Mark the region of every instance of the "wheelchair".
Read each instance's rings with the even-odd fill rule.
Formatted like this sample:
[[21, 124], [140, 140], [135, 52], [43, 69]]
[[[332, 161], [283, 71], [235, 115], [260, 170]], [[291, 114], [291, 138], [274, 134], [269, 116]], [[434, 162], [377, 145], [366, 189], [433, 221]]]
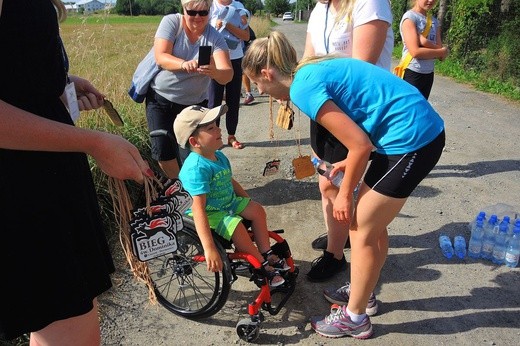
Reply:
[[[240, 339], [249, 342], [253, 342], [259, 337], [260, 327], [264, 319], [263, 310], [275, 316], [283, 307], [294, 291], [299, 270], [295, 267], [287, 241], [280, 236], [283, 230], [270, 231], [269, 236], [272, 241], [272, 249], [280, 258], [284, 258], [290, 269], [280, 273], [285, 279], [284, 284], [274, 288], [270, 288], [265, 270], [260, 262], [252, 255], [234, 250], [232, 243], [213, 233], [215, 242], [223, 263], [223, 271], [215, 273], [208, 271], [205, 261], [203, 246], [197, 234], [193, 220], [187, 216], [183, 216], [184, 228], [176, 232], [177, 248], [175, 252], [157, 257], [148, 261], [150, 276], [154, 284], [158, 302], [169, 311], [185, 318], [196, 320], [209, 317], [217, 313], [226, 303], [232, 284], [238, 279], [237, 272], [238, 268], [246, 265], [250, 274], [250, 279], [260, 290], [258, 296], [248, 304], [248, 311], [249, 317], [239, 321], [236, 326], [236, 332]], [[280, 294], [280, 298], [275, 305], [271, 297], [275, 294]], [[247, 220], [243, 221], [249, 231]], [[254, 238], [251, 231], [248, 232], [253, 240]]]
[[[176, 232], [177, 249], [174, 253], [165, 254], [147, 261], [151, 279], [154, 285], [154, 289], [158, 302], [169, 311], [182, 317], [194, 320], [206, 318], [216, 314], [226, 303], [232, 284], [238, 279], [237, 272], [239, 267], [246, 265], [250, 275], [250, 279], [260, 290], [259, 294], [248, 306], [249, 318], [240, 320], [236, 326], [236, 331], [241, 340], [252, 342], [258, 338], [261, 324], [264, 320], [262, 310], [267, 312], [271, 315], [276, 315], [283, 307], [294, 291], [299, 269], [295, 267], [287, 241], [280, 236], [283, 230], [268, 231], [271, 242], [271, 248], [274, 253], [285, 260], [290, 269], [280, 273], [285, 280], [284, 284], [270, 289], [266, 272], [262, 264], [253, 256], [246, 253], [235, 251], [232, 243], [212, 232], [215, 244], [220, 254], [223, 264], [223, 271], [215, 273], [208, 271], [205, 261], [203, 246], [197, 234], [193, 219], [183, 214], [183, 221], [184, 227]], [[151, 137], [165, 136], [174, 140], [170, 133], [164, 130], [157, 130], [149, 132]], [[254, 242], [253, 234], [250, 230], [250, 221], [242, 220], [250, 236]], [[276, 305], [272, 300], [274, 294], [281, 296]]]

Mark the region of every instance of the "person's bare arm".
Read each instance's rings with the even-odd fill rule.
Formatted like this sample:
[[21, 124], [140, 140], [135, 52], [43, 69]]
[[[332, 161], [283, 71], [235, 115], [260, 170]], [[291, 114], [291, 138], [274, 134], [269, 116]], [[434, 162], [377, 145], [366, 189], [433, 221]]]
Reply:
[[222, 271], [223, 263], [217, 248], [214, 242], [211, 230], [205, 209], [206, 205], [206, 194], [193, 196], [193, 203], [191, 208], [192, 210], [196, 231], [203, 247], [207, 265], [207, 269], [212, 272]]
[[249, 197], [249, 196], [243, 187], [234, 179], [232, 179], [232, 183], [234, 191], [237, 196], [244, 197]]
[[316, 118], [317, 122], [331, 132], [349, 151], [347, 158], [341, 162], [334, 163], [334, 168], [331, 174], [335, 174], [339, 170], [344, 171], [344, 177], [337, 196], [333, 206], [333, 214], [335, 219], [339, 221], [349, 223], [352, 213], [354, 205], [353, 198], [353, 193], [356, 186], [362, 177], [365, 171], [373, 145], [365, 132], [333, 102], [329, 99], [320, 109]]
[[353, 29], [352, 57], [358, 59], [366, 61], [371, 63], [376, 64], [384, 47], [388, 28], [390, 24], [388, 22], [381, 20], [375, 20], [359, 26]]
[[171, 54], [173, 50], [174, 43], [169, 40], [161, 38], [155, 38], [154, 43], [154, 52], [156, 61], [159, 66], [164, 69], [171, 71], [182, 71], [185, 67], [183, 66], [185, 62], [184, 58], [177, 57]]
[[142, 183], [145, 175], [153, 175], [148, 165], [142, 158], [137, 148], [122, 137], [108, 133], [81, 128], [40, 117], [0, 100], [0, 147], [5, 149], [39, 151], [62, 152], [83, 152], [92, 156], [96, 161], [100, 169], [110, 176], [120, 179], [131, 179]]
[[315, 51], [313, 46], [312, 43], [311, 34], [308, 32], [307, 32], [304, 50], [303, 57], [303, 58], [316, 55], [315, 54]]
[[433, 59], [437, 58], [442, 59], [446, 56], [448, 52], [446, 47], [442, 47], [430, 48], [421, 46], [421, 41], [420, 37], [422, 37], [417, 31], [415, 24], [411, 19], [405, 19], [402, 24], [401, 30], [403, 35], [403, 40], [411, 56], [417, 59]]

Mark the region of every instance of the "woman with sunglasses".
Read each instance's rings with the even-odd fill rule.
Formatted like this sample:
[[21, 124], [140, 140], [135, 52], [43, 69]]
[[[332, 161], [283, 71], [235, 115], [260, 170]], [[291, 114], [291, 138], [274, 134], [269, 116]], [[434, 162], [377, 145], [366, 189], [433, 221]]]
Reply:
[[[416, 88], [388, 71], [362, 60], [335, 56], [310, 57], [298, 63], [295, 50], [283, 34], [273, 31], [268, 38], [257, 38], [250, 46], [243, 60], [243, 71], [258, 88], [259, 93], [266, 93], [277, 99], [290, 100], [313, 121], [323, 126], [350, 151], [345, 160], [337, 162], [331, 174], [343, 171], [344, 177], [332, 209], [333, 218], [348, 227], [351, 241], [350, 289], [348, 302], [344, 305], [333, 304], [330, 315], [311, 319], [311, 327], [321, 335], [334, 338], [346, 336], [362, 339], [372, 336], [372, 328], [367, 308], [388, 252], [388, 238], [387, 227], [399, 212], [412, 192], [434, 167], [441, 156], [445, 141], [444, 122], [438, 114]], [[356, 203], [353, 195], [354, 189], [363, 176]], [[375, 152], [369, 167], [368, 162], [374, 147]]]
[[[210, 81], [214, 80], [221, 84], [226, 84], [232, 79], [233, 73], [227, 45], [221, 34], [209, 24], [209, 11], [213, 0], [182, 0], [183, 15], [177, 14], [168, 15], [163, 18], [157, 30], [154, 43], [155, 57], [157, 63], [162, 69], [152, 81], [146, 99], [146, 113], [149, 131], [164, 130], [174, 137], [173, 124], [176, 117], [184, 108], [190, 105], [196, 105], [207, 106], [207, 95]], [[168, 178], [174, 178], [178, 176], [180, 164], [189, 152], [185, 152], [168, 136], [151, 137], [152, 156], [158, 163]], [[209, 65], [199, 66], [198, 62], [199, 46], [211, 46], [212, 53]]]

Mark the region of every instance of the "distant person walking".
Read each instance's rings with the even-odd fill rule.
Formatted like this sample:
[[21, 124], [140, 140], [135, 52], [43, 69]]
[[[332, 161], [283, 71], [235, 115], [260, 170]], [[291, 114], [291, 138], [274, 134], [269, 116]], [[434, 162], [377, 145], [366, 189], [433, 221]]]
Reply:
[[[245, 94], [243, 103], [244, 105], [248, 105], [252, 103], [255, 99], [253, 95], [252, 96], [251, 82], [249, 78], [243, 72], [242, 77], [242, 83], [244, 88]], [[249, 25], [250, 37], [249, 41], [245, 42], [244, 41], [244, 46], [243, 50], [245, 55], [246, 52], [250, 44], [256, 39], [256, 35], [252, 28]]]

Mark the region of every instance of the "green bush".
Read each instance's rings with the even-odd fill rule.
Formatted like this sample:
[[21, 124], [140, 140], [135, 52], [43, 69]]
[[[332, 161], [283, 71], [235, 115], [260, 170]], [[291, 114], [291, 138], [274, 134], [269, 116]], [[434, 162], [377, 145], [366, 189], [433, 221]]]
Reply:
[[504, 24], [499, 36], [491, 40], [486, 51], [485, 56], [487, 75], [501, 80], [513, 82], [520, 80], [520, 35], [518, 35], [518, 29], [520, 26], [520, 18]]

